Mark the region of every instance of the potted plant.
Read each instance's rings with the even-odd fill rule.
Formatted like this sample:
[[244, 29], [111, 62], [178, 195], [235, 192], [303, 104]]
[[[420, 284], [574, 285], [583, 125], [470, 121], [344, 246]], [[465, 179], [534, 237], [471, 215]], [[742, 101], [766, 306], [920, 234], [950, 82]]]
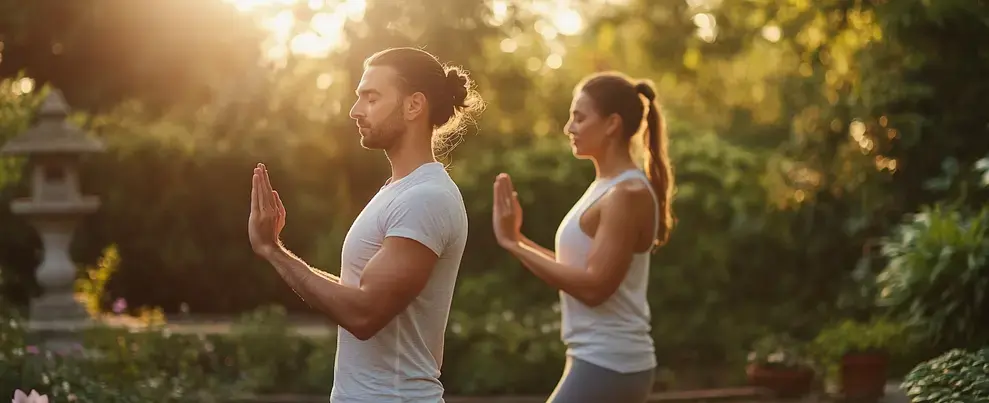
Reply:
[[803, 344], [786, 335], [770, 335], [762, 338], [756, 342], [748, 356], [747, 377], [750, 384], [768, 389], [778, 396], [783, 398], [802, 397], [810, 392], [815, 374], [811, 362], [805, 353], [805, 349]]
[[823, 329], [812, 343], [821, 360], [828, 368], [829, 375], [836, 375], [840, 389], [839, 393], [847, 400], [864, 401], [874, 401], [884, 397], [890, 356], [898, 352], [907, 343], [906, 325], [884, 318], [877, 318], [867, 322], [847, 320]]

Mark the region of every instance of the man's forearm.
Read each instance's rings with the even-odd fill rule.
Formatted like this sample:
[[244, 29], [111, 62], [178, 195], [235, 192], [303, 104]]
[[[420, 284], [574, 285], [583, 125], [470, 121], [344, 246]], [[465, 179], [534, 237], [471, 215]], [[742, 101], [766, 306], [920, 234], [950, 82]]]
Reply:
[[364, 291], [341, 284], [338, 277], [314, 269], [283, 247], [277, 247], [264, 256], [275, 268], [278, 273], [299, 296], [312, 307], [322, 312], [339, 325], [352, 332], [364, 325], [367, 319], [369, 303]]

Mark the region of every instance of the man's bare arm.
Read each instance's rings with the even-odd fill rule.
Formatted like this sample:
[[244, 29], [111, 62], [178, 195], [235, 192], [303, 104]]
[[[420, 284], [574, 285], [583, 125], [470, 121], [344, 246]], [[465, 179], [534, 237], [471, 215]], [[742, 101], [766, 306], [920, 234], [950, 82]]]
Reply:
[[404, 310], [426, 285], [438, 257], [428, 248], [416, 241], [400, 237], [386, 237], [380, 250], [370, 259], [365, 268], [358, 287], [343, 285], [336, 276], [320, 273], [283, 247], [276, 249], [265, 257], [293, 290], [312, 307], [321, 311], [336, 323], [361, 340], [369, 339], [384, 327], [398, 314]]

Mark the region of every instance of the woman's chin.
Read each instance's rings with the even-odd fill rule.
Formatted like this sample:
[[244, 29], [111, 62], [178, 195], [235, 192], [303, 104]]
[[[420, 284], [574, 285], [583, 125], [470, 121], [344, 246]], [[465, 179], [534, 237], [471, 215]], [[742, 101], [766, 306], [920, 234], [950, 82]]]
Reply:
[[586, 159], [590, 158], [590, 156], [575, 147], [572, 147], [572, 152], [575, 158], [580, 159]]

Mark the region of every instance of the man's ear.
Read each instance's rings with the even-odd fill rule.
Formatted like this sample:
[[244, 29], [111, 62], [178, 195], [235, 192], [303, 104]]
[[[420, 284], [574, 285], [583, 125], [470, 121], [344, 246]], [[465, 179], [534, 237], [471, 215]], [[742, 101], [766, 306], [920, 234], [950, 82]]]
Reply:
[[425, 112], [426, 104], [426, 100], [425, 95], [421, 92], [416, 92], [406, 98], [403, 105], [404, 109], [404, 116], [406, 120], [414, 120], [421, 114]]

